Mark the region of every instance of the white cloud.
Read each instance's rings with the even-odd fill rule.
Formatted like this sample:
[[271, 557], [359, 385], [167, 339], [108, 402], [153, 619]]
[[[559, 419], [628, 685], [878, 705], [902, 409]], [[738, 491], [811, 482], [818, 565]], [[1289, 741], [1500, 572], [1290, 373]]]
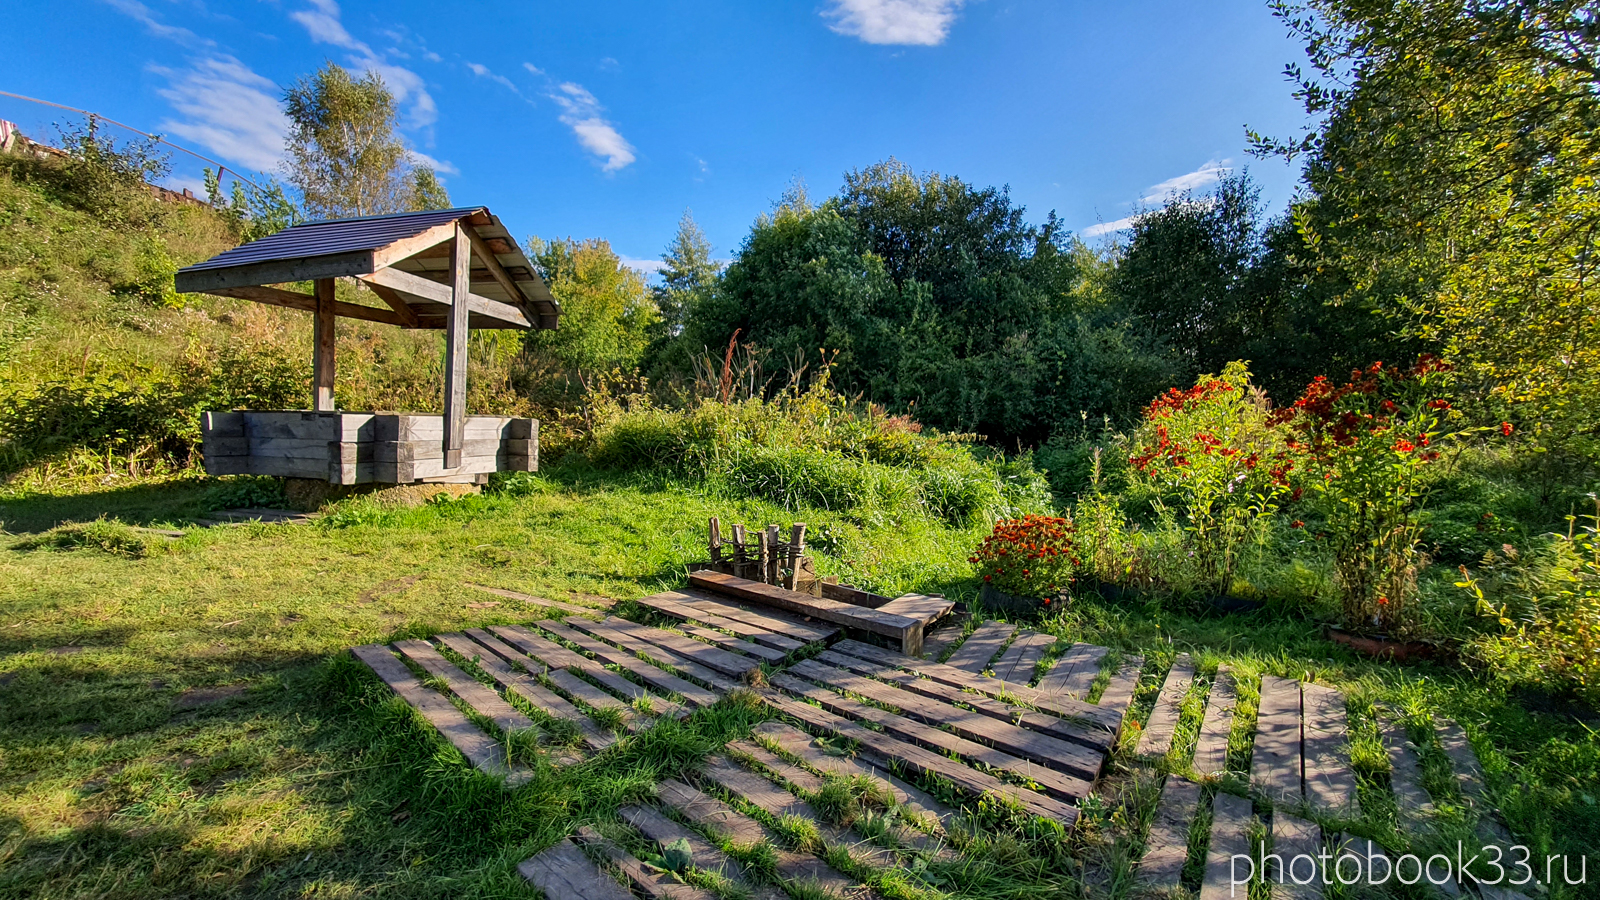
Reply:
[[500, 84], [520, 96], [521, 92], [509, 78], [495, 73], [487, 67], [481, 64], [468, 61], [467, 66], [476, 76], [488, 79]]
[[545, 74], [544, 70], [541, 69], [528, 62], [524, 62], [523, 67], [534, 76], [541, 76]]
[[664, 268], [665, 264], [661, 259], [644, 259], [634, 258], [624, 255], [619, 255], [619, 261], [625, 266], [640, 271], [648, 277], [659, 273]]
[[256, 171], [268, 171], [276, 167], [282, 156], [289, 123], [278, 100], [278, 86], [232, 57], [219, 55], [201, 60], [192, 68], [180, 71], [157, 67], [151, 70], [168, 78], [169, 86], [157, 92], [170, 102], [181, 118], [161, 121], [157, 129], [203, 145], [225, 160]]
[[1079, 232], [1082, 237], [1095, 237], [1127, 229], [1133, 225], [1135, 217], [1129, 216], [1112, 222], [1100, 223], [1084, 228]]
[[1163, 203], [1172, 197], [1203, 188], [1218, 181], [1230, 172], [1231, 159], [1213, 160], [1208, 161], [1193, 172], [1171, 178], [1150, 187], [1141, 198], [1141, 202], [1155, 204]]
[[377, 72], [394, 95], [397, 103], [404, 105], [409, 103], [407, 118], [410, 127], [426, 127], [437, 121], [437, 107], [422, 78], [410, 69], [392, 63], [365, 43], [353, 37], [342, 24], [340, 8], [336, 0], [308, 0], [312, 7], [289, 14], [290, 18], [302, 25], [314, 42], [341, 47], [353, 52], [349, 60], [352, 70]]
[[461, 172], [457, 167], [448, 161], [437, 159], [427, 154], [414, 150], [409, 150], [408, 154], [413, 164], [426, 166], [439, 175], [457, 175]]
[[207, 47], [215, 47], [215, 42], [209, 39], [203, 38], [186, 28], [168, 25], [158, 20], [150, 9], [136, 0], [105, 0], [110, 6], [142, 23], [152, 35], [190, 46]]
[[572, 129], [579, 142], [587, 151], [606, 159], [603, 170], [609, 172], [620, 170], [636, 160], [634, 149], [622, 136], [613, 125], [602, 116], [603, 108], [593, 94], [577, 83], [567, 82], [559, 85], [559, 91], [548, 94], [563, 110], [559, 120]]
[[951, 25], [965, 0], [831, 0], [831, 7], [823, 12], [824, 16], [833, 20], [829, 27], [837, 33], [856, 37], [869, 44], [898, 44], [932, 46], [940, 44], [946, 39]]
[[430, 50], [423, 52], [423, 58], [427, 61], [435, 63], [443, 62], [443, 57], [439, 54]]

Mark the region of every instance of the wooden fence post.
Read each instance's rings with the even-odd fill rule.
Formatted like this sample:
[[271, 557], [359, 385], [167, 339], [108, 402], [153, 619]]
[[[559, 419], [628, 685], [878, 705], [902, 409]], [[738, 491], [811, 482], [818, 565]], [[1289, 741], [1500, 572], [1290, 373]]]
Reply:
[[333, 411], [335, 407], [334, 392], [336, 366], [335, 321], [335, 279], [323, 278], [314, 281], [314, 291], [317, 303], [314, 318], [313, 410], [320, 412]]
[[457, 222], [450, 252], [452, 293], [450, 315], [447, 321], [444, 402], [444, 432], [443, 445], [444, 465], [448, 470], [461, 466], [466, 412], [466, 382], [468, 353], [470, 274], [471, 246], [461, 223]]

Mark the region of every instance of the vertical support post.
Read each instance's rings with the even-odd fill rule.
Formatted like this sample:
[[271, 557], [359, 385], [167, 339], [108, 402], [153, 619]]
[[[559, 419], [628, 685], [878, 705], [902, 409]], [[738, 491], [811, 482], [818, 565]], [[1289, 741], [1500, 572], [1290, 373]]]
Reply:
[[444, 429], [443, 448], [444, 464], [447, 469], [460, 467], [464, 442], [469, 307], [471, 246], [462, 225], [457, 222], [451, 248], [452, 295], [450, 313], [447, 321], [444, 402]]
[[334, 411], [335, 359], [335, 281], [331, 278], [315, 279], [314, 290], [316, 301], [314, 323], [313, 410], [320, 412]]
[[711, 567], [713, 571], [723, 571], [722, 542], [719, 518], [714, 516], [709, 518], [709, 536], [708, 547]]

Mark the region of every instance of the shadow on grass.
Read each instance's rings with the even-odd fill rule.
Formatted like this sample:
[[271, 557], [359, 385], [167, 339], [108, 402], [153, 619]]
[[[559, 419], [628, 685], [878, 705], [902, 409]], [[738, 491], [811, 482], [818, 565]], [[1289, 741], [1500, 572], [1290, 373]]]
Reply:
[[147, 526], [180, 524], [215, 508], [225, 483], [208, 480], [173, 480], [122, 486], [109, 486], [100, 490], [65, 493], [31, 493], [15, 499], [0, 501], [0, 527], [13, 534], [28, 534], [42, 532], [67, 522], [87, 522], [103, 517], [116, 519], [130, 525]]

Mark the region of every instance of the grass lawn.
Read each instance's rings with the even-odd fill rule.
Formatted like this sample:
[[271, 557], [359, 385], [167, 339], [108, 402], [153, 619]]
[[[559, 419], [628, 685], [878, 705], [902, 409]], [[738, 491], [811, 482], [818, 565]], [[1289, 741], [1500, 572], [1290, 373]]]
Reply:
[[[344, 651], [353, 645], [481, 625], [530, 621], [538, 612], [469, 587], [471, 582], [564, 599], [568, 590], [628, 599], [682, 584], [688, 562], [702, 557], [706, 516], [750, 523], [808, 521], [824, 569], [881, 592], [922, 591], [972, 597], [966, 556], [977, 535], [921, 521], [860, 526], [840, 514], [721, 499], [670, 482], [614, 481], [557, 469], [525, 492], [393, 512], [352, 504], [322, 525], [195, 529], [179, 540], [122, 530], [106, 551], [96, 530], [32, 541], [62, 519], [91, 520], [102, 513], [138, 526], [171, 523], [207, 508], [217, 486], [197, 481], [143, 484], [59, 497], [32, 493], [0, 504], [6, 536], [0, 544], [0, 896], [56, 897], [291, 896], [531, 896], [514, 864], [587, 823], [610, 821], [617, 806], [646, 797], [658, 779], [694, 767], [705, 754], [767, 716], [758, 706], [732, 698], [677, 725], [664, 724], [581, 766], [542, 770], [530, 784], [508, 793], [469, 770]], [[1144, 655], [1146, 678], [1135, 708], [1146, 712], [1176, 651], [1191, 651], [1206, 675], [1226, 661], [1239, 676], [1243, 724], [1252, 717], [1256, 675], [1269, 673], [1333, 684], [1349, 696], [1365, 816], [1347, 830], [1398, 841], [1384, 790], [1388, 768], [1370, 716], [1375, 703], [1396, 708], [1420, 733], [1432, 715], [1454, 717], [1470, 731], [1512, 830], [1534, 853], [1595, 854], [1600, 845], [1600, 726], [1558, 711], [1539, 711], [1451, 667], [1375, 664], [1323, 640], [1316, 624], [1283, 611], [1221, 617], [1084, 600], [1042, 624], [1047, 631]], [[1097, 896], [1121, 896], [1155, 794], [1134, 771], [1124, 743], [1097, 806], [1070, 845], [1054, 846], [1048, 835], [985, 836], [972, 846], [978, 862], [930, 882], [898, 879], [876, 885], [888, 896], [1056, 896], [1080, 883]], [[1441, 759], [1428, 757], [1425, 768], [1438, 794], [1451, 790]], [[1200, 709], [1191, 703], [1178, 741], [1192, 743]], [[1249, 730], [1235, 731], [1235, 762], [1249, 759]], [[1557, 888], [1551, 897], [1578, 897], [1584, 888]]]

